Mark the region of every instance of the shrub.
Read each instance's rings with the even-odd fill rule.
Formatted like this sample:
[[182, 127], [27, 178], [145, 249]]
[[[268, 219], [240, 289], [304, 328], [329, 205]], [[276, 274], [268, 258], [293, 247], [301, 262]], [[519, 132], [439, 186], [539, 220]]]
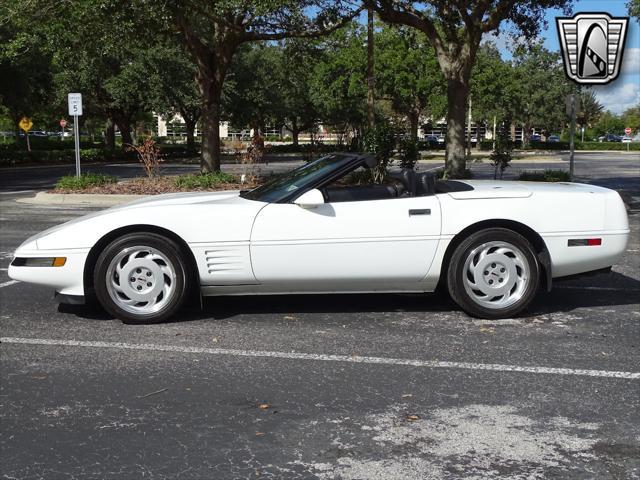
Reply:
[[520, 175], [518, 180], [526, 181], [549, 182], [566, 182], [570, 181], [570, 176], [568, 171], [548, 169], [544, 171], [523, 171]]
[[569, 150], [569, 143], [564, 141], [556, 142], [552, 142], [532, 141], [529, 145], [529, 149], [540, 150]]
[[376, 124], [376, 126], [367, 130], [363, 137], [363, 150], [367, 152], [375, 155], [377, 162], [377, 166], [372, 171], [375, 181], [382, 181], [386, 175], [388, 166], [391, 162], [391, 158], [393, 154], [396, 144], [396, 132], [392, 126], [385, 122]]
[[479, 149], [482, 151], [490, 151], [493, 149], [493, 145], [494, 141], [492, 140], [481, 140], [479, 144]]
[[640, 151], [640, 143], [636, 142], [630, 144], [619, 142], [597, 142], [576, 142], [575, 146], [576, 150], [598, 150], [621, 151], [627, 151], [628, 148], [631, 151]]
[[[75, 154], [74, 150], [35, 150], [31, 152], [23, 151], [0, 151], [0, 165], [5, 166], [28, 163], [73, 163], [75, 160]], [[81, 149], [80, 154], [82, 162], [93, 162], [105, 160], [105, 154], [103, 150], [99, 149]]]
[[404, 138], [398, 141], [398, 145], [400, 160], [400, 167], [405, 168], [413, 169], [419, 157], [419, 143], [410, 138]]
[[509, 166], [512, 159], [513, 143], [510, 137], [509, 128], [509, 122], [503, 122], [500, 127], [497, 134], [495, 144], [495, 148], [491, 154], [490, 158], [494, 167], [494, 179], [498, 178], [498, 172], [501, 180], [504, 172]]
[[184, 144], [156, 144], [157, 148], [159, 148], [160, 154], [162, 158], [191, 158], [200, 155], [196, 144], [196, 148], [190, 148]]
[[140, 163], [142, 163], [144, 170], [149, 178], [157, 177], [160, 172], [160, 168], [159, 164], [160, 160], [160, 149], [156, 146], [155, 141], [151, 138], [146, 138], [141, 145], [127, 145], [127, 151], [134, 151], [137, 153]]
[[237, 183], [237, 179], [232, 175], [224, 172], [219, 171], [217, 172], [212, 172], [200, 174], [191, 174], [179, 176], [175, 180], [175, 186], [178, 188], [188, 190], [205, 190], [222, 184]]
[[65, 190], [83, 190], [89, 187], [99, 186], [107, 184], [117, 183], [117, 178], [113, 176], [93, 173], [85, 173], [78, 177], [72, 175], [68, 175], [60, 178], [55, 185], [56, 189]]

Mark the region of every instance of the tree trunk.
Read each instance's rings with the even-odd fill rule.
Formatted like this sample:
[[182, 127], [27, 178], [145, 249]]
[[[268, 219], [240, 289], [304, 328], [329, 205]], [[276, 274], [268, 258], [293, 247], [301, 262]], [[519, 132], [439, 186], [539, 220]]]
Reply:
[[129, 119], [118, 119], [116, 122], [117, 125], [122, 137], [122, 143], [123, 147], [133, 144], [133, 139], [131, 133], [131, 125]]
[[449, 177], [454, 178], [462, 178], [466, 169], [465, 146], [465, 122], [467, 99], [469, 91], [468, 83], [458, 79], [447, 79], [447, 86], [448, 107], [447, 120], [446, 148], [445, 161], [445, 168]]
[[530, 143], [530, 136], [531, 136], [530, 132], [531, 128], [530, 123], [528, 120], [524, 123], [523, 127], [522, 146], [522, 148], [528, 148], [528, 147]]
[[219, 94], [216, 99], [205, 99], [203, 107], [202, 118], [202, 135], [201, 158], [201, 172], [207, 172], [220, 171], [221, 159], [221, 146], [219, 129], [220, 111]]
[[368, 9], [367, 46], [367, 115], [368, 127], [373, 129], [375, 121], [375, 88], [374, 65], [374, 14], [373, 10], [370, 6]]
[[294, 146], [297, 147], [299, 146], [299, 136], [300, 130], [299, 130], [297, 121], [293, 118], [291, 125], [292, 141]]
[[193, 121], [183, 117], [185, 120], [186, 136], [187, 144], [187, 148], [190, 152], [195, 150], [195, 127], [197, 122]]
[[115, 124], [112, 118], [107, 118], [105, 130], [105, 145], [108, 150], [112, 152], [115, 150]]
[[418, 138], [419, 118], [419, 111], [413, 110], [408, 114], [410, 126], [410, 134], [412, 141], [417, 142]]

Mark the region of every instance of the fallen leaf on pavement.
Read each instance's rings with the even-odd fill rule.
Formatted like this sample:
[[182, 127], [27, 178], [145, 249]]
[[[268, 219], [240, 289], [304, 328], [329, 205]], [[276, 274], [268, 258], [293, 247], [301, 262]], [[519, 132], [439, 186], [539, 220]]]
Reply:
[[406, 416], [407, 420], [412, 421], [420, 420], [418, 419], [420, 418], [419, 416], [414, 414], [411, 414]]
[[258, 408], [262, 410], [268, 410], [266, 409], [270, 408], [270, 404], [266, 403], [263, 403], [258, 405]]

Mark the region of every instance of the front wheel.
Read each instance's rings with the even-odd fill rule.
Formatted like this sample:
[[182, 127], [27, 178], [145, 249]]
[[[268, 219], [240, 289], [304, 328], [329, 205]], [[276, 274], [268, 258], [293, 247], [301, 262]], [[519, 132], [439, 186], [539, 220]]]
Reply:
[[540, 267], [534, 249], [528, 240], [516, 232], [501, 228], [492, 228], [474, 233], [459, 245], [452, 256], [447, 275], [447, 284], [451, 297], [465, 312], [475, 317], [494, 319], [511, 317], [523, 311], [533, 300], [539, 287]]
[[97, 298], [107, 311], [125, 323], [136, 324], [148, 324], [161, 322], [172, 316], [182, 305], [187, 295], [188, 278], [188, 268], [179, 246], [168, 238], [152, 233], [132, 233], [116, 239], [106, 247], [99, 257], [94, 270], [94, 285]]

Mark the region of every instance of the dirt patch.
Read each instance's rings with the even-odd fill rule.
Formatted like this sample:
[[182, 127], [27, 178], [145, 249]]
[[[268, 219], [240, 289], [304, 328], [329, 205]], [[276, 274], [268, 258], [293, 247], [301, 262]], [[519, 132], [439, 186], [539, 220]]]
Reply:
[[180, 188], [176, 186], [175, 181], [177, 177], [171, 176], [165, 176], [156, 178], [138, 178], [111, 184], [89, 187], [85, 189], [53, 189], [47, 193], [66, 194], [72, 193], [77, 194], [125, 194], [152, 195], [181, 192], [206, 191], [216, 191], [250, 189], [258, 186], [255, 182], [240, 184], [242, 183], [221, 183], [206, 189], [202, 188]]

